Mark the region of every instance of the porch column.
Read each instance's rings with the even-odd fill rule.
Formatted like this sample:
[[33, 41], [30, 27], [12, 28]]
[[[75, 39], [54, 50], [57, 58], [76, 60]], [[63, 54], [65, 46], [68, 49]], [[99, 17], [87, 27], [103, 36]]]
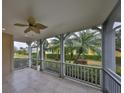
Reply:
[[30, 68], [32, 65], [32, 55], [31, 57], [32, 51], [31, 46], [31, 42], [27, 42], [28, 48], [28, 54], [29, 66]]
[[64, 78], [65, 74], [65, 63], [64, 65], [65, 61], [65, 57], [64, 48], [64, 43], [65, 39], [64, 34], [61, 34], [60, 37], [60, 55], [61, 53], [60, 58], [60, 63], [61, 61], [60, 66], [60, 77], [63, 78]]
[[109, 22], [105, 22], [103, 25], [102, 40], [102, 53], [103, 57], [102, 55], [103, 69], [104, 69], [108, 68], [115, 72], [116, 70], [115, 54], [115, 31], [113, 29], [113, 22], [111, 21]]
[[41, 62], [40, 67], [40, 71], [43, 71], [44, 67], [44, 53], [43, 44], [43, 40], [40, 39], [40, 58]]
[[107, 81], [108, 77], [106, 76], [106, 72], [104, 71], [108, 71], [106, 70], [111, 69], [114, 73], [116, 70], [115, 55], [115, 31], [113, 31], [113, 21], [106, 21], [103, 25], [102, 40], [102, 57], [103, 71], [103, 76], [102, 85], [103, 93], [106, 93], [108, 84]]

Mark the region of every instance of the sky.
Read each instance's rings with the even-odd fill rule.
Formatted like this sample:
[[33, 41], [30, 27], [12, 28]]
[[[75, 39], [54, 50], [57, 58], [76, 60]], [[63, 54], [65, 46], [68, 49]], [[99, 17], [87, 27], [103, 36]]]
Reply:
[[18, 48], [16, 49], [20, 49], [20, 47], [26, 48], [27, 47], [28, 47], [26, 43], [18, 42], [14, 41], [14, 46]]

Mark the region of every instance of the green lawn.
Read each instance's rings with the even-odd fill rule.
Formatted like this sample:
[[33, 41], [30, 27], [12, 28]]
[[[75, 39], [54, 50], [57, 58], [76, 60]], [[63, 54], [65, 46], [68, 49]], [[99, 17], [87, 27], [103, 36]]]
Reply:
[[14, 58], [28, 58], [28, 55], [24, 55], [18, 54], [14, 54]]
[[122, 67], [118, 66], [116, 68], [116, 73], [121, 76], [121, 68]]

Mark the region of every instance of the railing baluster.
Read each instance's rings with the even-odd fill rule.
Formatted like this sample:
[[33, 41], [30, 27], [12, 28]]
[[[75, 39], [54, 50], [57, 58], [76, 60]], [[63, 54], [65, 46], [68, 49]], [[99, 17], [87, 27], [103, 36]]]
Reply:
[[77, 76], [77, 67], [75, 63], [75, 79]]
[[68, 64], [66, 64], [66, 72], [67, 70], [66, 74], [68, 77]]
[[89, 83], [89, 68], [87, 68], [87, 77]]
[[77, 64], [77, 77], [79, 80], [79, 66]]
[[69, 65], [67, 63], [68, 73], [68, 77], [69, 75]]
[[82, 81], [82, 65], [80, 68], [80, 78]]
[[97, 79], [98, 81], [97, 76], [97, 69], [95, 69], [95, 84], [97, 84]]
[[68, 77], [70, 75], [69, 68], [69, 64], [68, 67]]
[[70, 65], [70, 72], [71, 72], [70, 76], [72, 77], [72, 65]]
[[84, 66], [84, 81], [86, 81], [86, 68]]
[[74, 76], [73, 69], [73, 64], [72, 67], [72, 78]]
[[65, 74], [67, 77], [67, 66], [65, 62]]
[[99, 80], [100, 78], [100, 84], [102, 87], [102, 71], [103, 70], [99, 69], [100, 73], [99, 78], [100, 76]]
[[94, 75], [93, 70], [93, 68], [91, 68], [91, 82], [93, 83], [94, 78], [93, 77], [93, 73]]
[[78, 78], [78, 67], [76, 63], [76, 78]]
[[70, 65], [68, 65], [68, 76], [70, 76]]

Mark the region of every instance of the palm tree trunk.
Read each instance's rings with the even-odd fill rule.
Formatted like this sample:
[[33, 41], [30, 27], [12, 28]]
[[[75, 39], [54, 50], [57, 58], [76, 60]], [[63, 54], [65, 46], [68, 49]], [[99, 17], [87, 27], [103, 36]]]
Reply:
[[83, 51], [83, 47], [80, 47], [78, 53], [79, 51], [79, 53], [76, 58], [74, 62], [74, 63], [78, 63], [77, 62], [80, 56]]
[[75, 63], [77, 63], [77, 61], [79, 58], [81, 54], [81, 53], [80, 51], [76, 58], [74, 62]]

